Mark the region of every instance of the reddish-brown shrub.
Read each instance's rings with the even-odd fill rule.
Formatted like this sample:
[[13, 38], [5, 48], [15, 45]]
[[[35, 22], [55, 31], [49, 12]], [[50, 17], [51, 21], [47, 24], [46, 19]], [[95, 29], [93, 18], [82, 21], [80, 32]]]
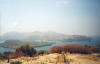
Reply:
[[58, 46], [53, 46], [55, 47], [52, 47], [50, 51], [52, 52], [50, 53], [61, 53], [62, 51], [62, 47]]
[[55, 46], [51, 48], [50, 52], [53, 53], [59, 53], [66, 52], [75, 53], [88, 54], [92, 53], [90, 48], [78, 45], [73, 44], [71, 45], [59, 46]]

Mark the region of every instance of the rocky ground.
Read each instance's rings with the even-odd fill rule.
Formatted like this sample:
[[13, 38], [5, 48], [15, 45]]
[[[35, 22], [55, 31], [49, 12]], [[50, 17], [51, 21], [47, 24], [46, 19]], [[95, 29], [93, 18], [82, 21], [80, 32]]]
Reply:
[[71, 54], [67, 53], [65, 54], [61, 54], [53, 53], [55, 54], [42, 55], [35, 57], [23, 57], [15, 59], [10, 59], [10, 63], [7, 63], [7, 60], [3, 60], [1, 61], [0, 59], [0, 64], [100, 64], [100, 57], [97, 57], [98, 54], [85, 55], [81, 54]]

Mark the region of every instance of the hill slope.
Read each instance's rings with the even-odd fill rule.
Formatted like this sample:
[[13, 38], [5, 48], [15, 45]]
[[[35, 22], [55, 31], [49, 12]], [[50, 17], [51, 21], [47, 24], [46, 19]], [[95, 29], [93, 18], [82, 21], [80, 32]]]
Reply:
[[[21, 64], [100, 64], [100, 58], [98, 57], [96, 57], [96, 55], [91, 54], [93, 55], [89, 55], [75, 54], [65, 54], [65, 57], [67, 62], [65, 63], [63, 59], [64, 58], [62, 54], [58, 54], [54, 53], [55, 54], [50, 54], [41, 56], [33, 57], [35, 58], [31, 57], [23, 57], [15, 59], [11, 59], [10, 62], [15, 62], [19, 61], [20, 63]], [[6, 62], [8, 61], [6, 60], [2, 61], [1, 62], [0, 60], [1, 64], [11, 64]], [[59, 58], [58, 59], [58, 57], [59, 57]]]

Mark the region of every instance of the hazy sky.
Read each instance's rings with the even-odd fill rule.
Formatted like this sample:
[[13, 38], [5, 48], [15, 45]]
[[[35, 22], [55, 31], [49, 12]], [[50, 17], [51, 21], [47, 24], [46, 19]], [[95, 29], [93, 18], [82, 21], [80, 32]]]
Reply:
[[2, 15], [1, 19], [2, 23], [2, 33], [15, 31], [20, 32], [25, 32], [42, 31], [51, 31], [63, 33], [67, 34], [71, 34], [86, 35], [99, 35], [100, 31], [99, 29], [100, 21], [100, 0], [2, 0], [2, 8], [1, 6], [2, 12], [1, 11]]

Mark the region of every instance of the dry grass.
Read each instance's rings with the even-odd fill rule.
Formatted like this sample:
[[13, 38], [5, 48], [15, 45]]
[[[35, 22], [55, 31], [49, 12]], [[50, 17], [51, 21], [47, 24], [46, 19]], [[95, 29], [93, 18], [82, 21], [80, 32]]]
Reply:
[[[100, 58], [96, 57], [98, 54], [97, 55], [95, 54], [88, 55], [80, 54], [74, 54], [64, 53], [60, 54], [54, 53], [53, 54], [43, 55], [44, 56], [30, 57], [22, 57], [15, 59], [10, 59], [10, 62], [17, 62], [18, 61], [23, 63], [21, 64], [100, 64]], [[6, 62], [8, 61], [6, 60], [2, 60], [4, 61], [0, 61], [0, 64], [11, 64]]]

